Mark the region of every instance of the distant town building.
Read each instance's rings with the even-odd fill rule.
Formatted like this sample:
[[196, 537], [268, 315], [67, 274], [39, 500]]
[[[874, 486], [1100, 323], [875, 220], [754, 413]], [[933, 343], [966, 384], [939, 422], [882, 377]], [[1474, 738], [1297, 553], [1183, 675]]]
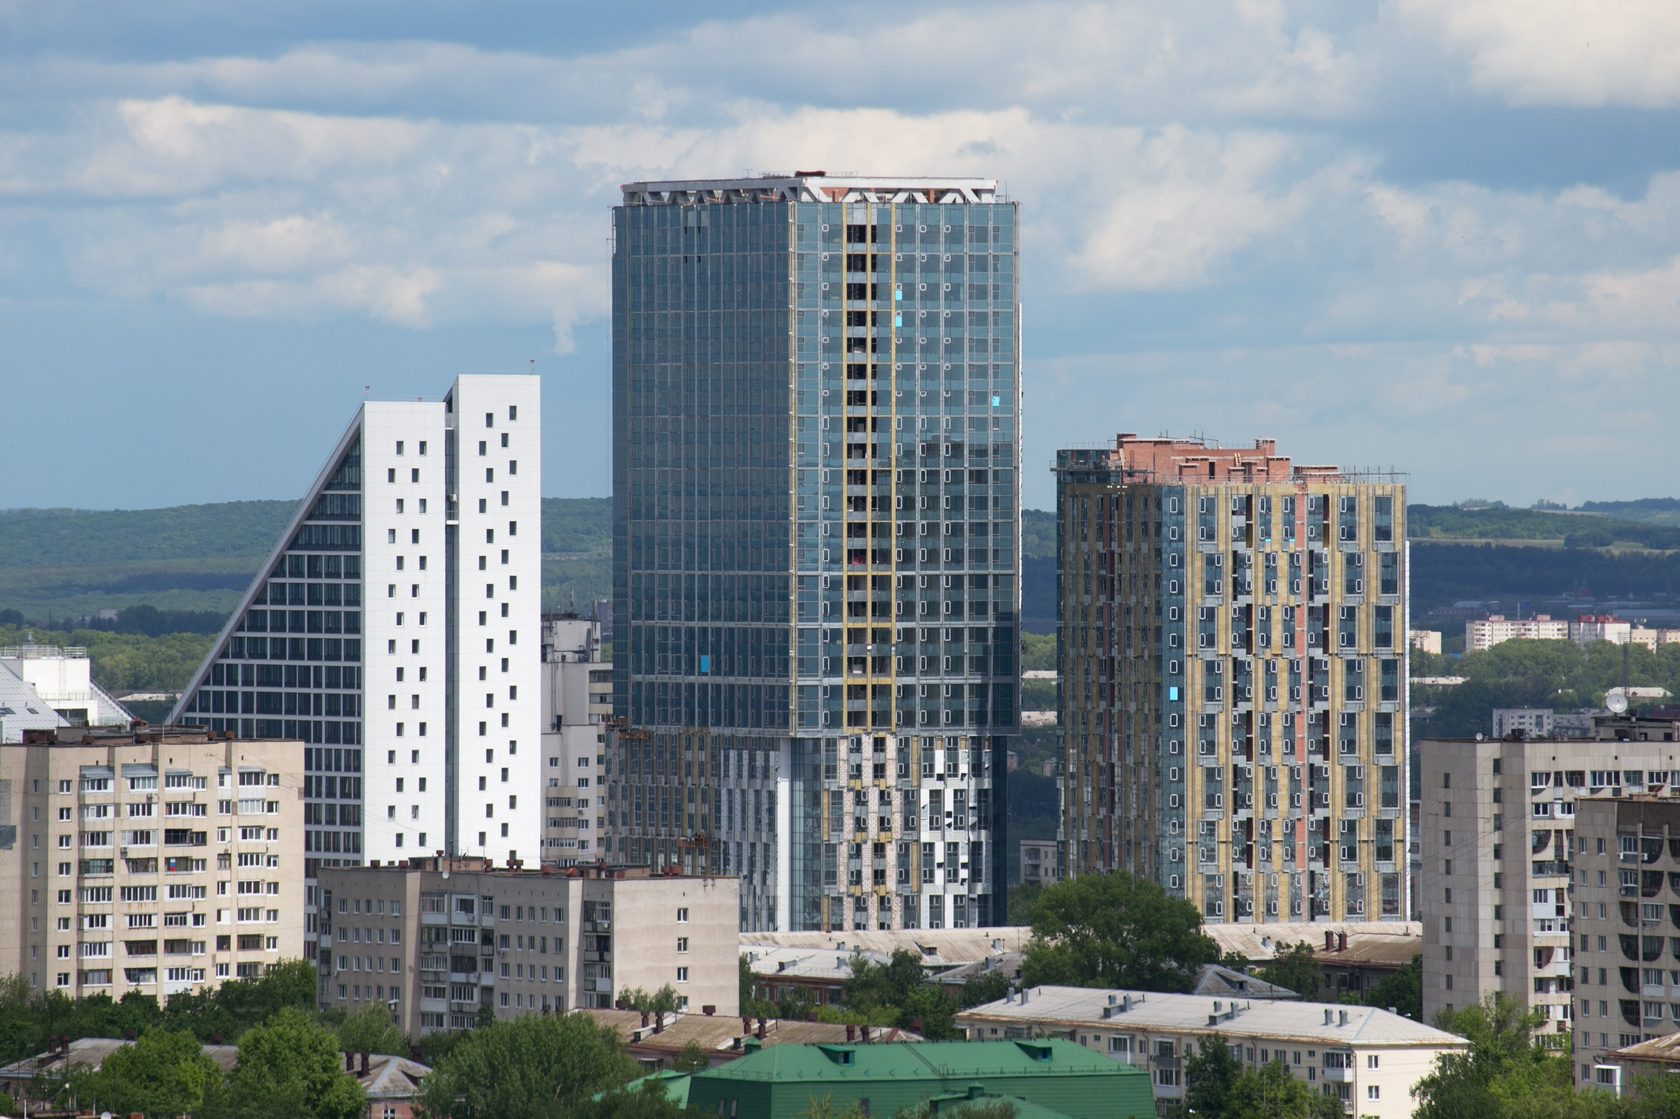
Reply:
[[1440, 630], [1417, 629], [1409, 629], [1408, 634], [1408, 641], [1411, 648], [1415, 651], [1436, 655], [1441, 655], [1443, 634]]
[[1018, 873], [1019, 885], [1047, 885], [1060, 880], [1058, 865], [1059, 842], [1053, 839], [1021, 839], [1018, 845]]
[[1504, 738], [1516, 731], [1528, 737], [1548, 738], [1553, 736], [1554, 712], [1546, 708], [1495, 708], [1492, 712], [1492, 738]]
[[442, 401], [364, 401], [170, 716], [247, 737], [287, 737], [306, 743], [308, 949], [314, 953], [314, 881], [318, 867], [432, 852], [537, 859], [542, 849], [540, 661], [540, 381], [536, 376], [459, 376]]
[[1578, 645], [1583, 646], [1600, 641], [1606, 641], [1619, 646], [1630, 643], [1632, 626], [1630, 622], [1618, 620], [1609, 615], [1584, 615], [1569, 624], [1569, 638]]
[[483, 1006], [500, 1019], [531, 1013], [563, 1013], [576, 1008], [608, 1008], [633, 987], [652, 993], [669, 984], [677, 994], [677, 1009], [732, 1015], [738, 1014], [737, 883], [729, 878], [702, 878], [599, 864], [565, 869], [497, 868], [484, 859], [424, 857], [393, 864], [322, 868], [321, 1008], [353, 1011], [367, 1004], [390, 1008], [399, 1027], [412, 1036], [473, 1027]]
[[[86, 647], [27, 644], [0, 648], [0, 670], [8, 671], [32, 687], [43, 702], [60, 716], [66, 726], [127, 726], [134, 718], [130, 712], [92, 679], [90, 659]], [[9, 718], [0, 712], [0, 724], [6, 723]]]
[[1633, 644], [1642, 646], [1654, 652], [1663, 645], [1680, 643], [1680, 628], [1657, 628], [1635, 625], [1630, 630], [1629, 640]]
[[1184, 1066], [1205, 1037], [1223, 1040], [1243, 1065], [1256, 1068], [1279, 1061], [1291, 1074], [1343, 1102], [1351, 1114], [1386, 1119], [1410, 1119], [1414, 1105], [1413, 1087], [1433, 1070], [1440, 1057], [1466, 1048], [1464, 1039], [1377, 1008], [1279, 999], [1223, 999], [1204, 996], [1047, 986], [1027, 989], [998, 1001], [960, 1011], [954, 1021], [972, 1039], [1075, 1037], [1080, 1044], [1117, 1062], [1149, 1073], [1157, 1105], [1164, 1110], [1184, 1099]]
[[860, 1027], [843, 1023], [762, 1018], [755, 1019], [695, 1013], [656, 1013], [611, 1009], [585, 1009], [572, 1012], [617, 1033], [630, 1055], [648, 1070], [669, 1069], [690, 1045], [697, 1046], [712, 1067], [738, 1059], [745, 1054], [778, 1045], [842, 1045], [922, 1042], [922, 1035], [907, 1029], [885, 1026], [869, 1030], [867, 1039], [861, 1037]]
[[1426, 1020], [1443, 1009], [1470, 1006], [1489, 993], [1501, 993], [1545, 1014], [1547, 1032], [1563, 1033], [1571, 1030], [1571, 857], [1580, 847], [1575, 825], [1579, 802], [1596, 797], [1617, 797], [1667, 787], [1680, 773], [1680, 747], [1674, 721], [1599, 716], [1592, 741], [1568, 741], [1522, 738], [1420, 742], [1421, 800], [1421, 908], [1424, 915], [1422, 998]]
[[1121, 434], [1111, 448], [1057, 452], [1064, 869], [1071, 876], [1126, 869], [1193, 903], [1209, 922], [1406, 918], [1406, 636], [1404, 486], [1392, 477], [1359, 475], [1329, 466], [1296, 466], [1268, 439], [1240, 448]]
[[1569, 621], [1555, 620], [1545, 613], [1526, 619], [1510, 619], [1500, 614], [1494, 614], [1480, 619], [1465, 621], [1465, 652], [1483, 651], [1509, 640], [1567, 640], [1571, 637]]
[[1680, 772], [1671, 772], [1660, 786], [1647, 775], [1644, 795], [1616, 799], [1584, 800], [1575, 805], [1575, 914], [1573, 1067], [1577, 1086], [1619, 1088], [1636, 1068], [1647, 1072], [1655, 1062], [1631, 1060], [1617, 1052], [1667, 1038], [1680, 1029], [1680, 944], [1675, 917], [1680, 914]]
[[257, 978], [275, 963], [303, 953], [303, 746], [295, 741], [239, 740], [189, 727], [27, 730], [23, 744], [0, 746], [0, 897], [6, 900], [0, 923], [0, 971], [22, 975], [32, 988], [77, 998], [100, 994], [119, 1000], [131, 991], [164, 1001], [181, 992], [199, 992], [226, 979]]
[[550, 614], [543, 618], [542, 748], [545, 779], [543, 862], [563, 867], [603, 858], [606, 812], [605, 767], [605, 729], [611, 715], [612, 689], [611, 666], [602, 656], [602, 634], [599, 622], [570, 615]]

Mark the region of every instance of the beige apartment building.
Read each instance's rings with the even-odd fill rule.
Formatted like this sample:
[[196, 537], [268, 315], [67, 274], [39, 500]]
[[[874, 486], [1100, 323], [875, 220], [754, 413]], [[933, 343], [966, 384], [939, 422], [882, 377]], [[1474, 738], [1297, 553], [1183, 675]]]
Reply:
[[1203, 1040], [1217, 1036], [1247, 1068], [1280, 1062], [1292, 1077], [1339, 1101], [1348, 1115], [1378, 1119], [1410, 1119], [1416, 1102], [1411, 1092], [1445, 1054], [1465, 1048], [1464, 1039], [1378, 1008], [1272, 999], [1231, 999], [1196, 995], [1042, 986], [1007, 995], [1004, 999], [960, 1011], [954, 1021], [970, 1041], [1062, 1037], [1149, 1073], [1157, 1106], [1164, 1113], [1185, 1098], [1185, 1067]]
[[397, 1024], [411, 1035], [473, 1027], [485, 1006], [500, 1020], [528, 1013], [564, 1013], [577, 1008], [610, 1008], [628, 990], [656, 991], [669, 984], [677, 993], [677, 1010], [733, 1016], [739, 1012], [738, 939], [738, 882], [732, 878], [661, 874], [644, 867], [593, 865], [562, 869], [501, 868], [477, 858], [424, 857], [386, 865], [321, 868], [321, 1007], [353, 1011], [368, 1004], [387, 1006]]
[[244, 740], [194, 727], [148, 727], [135, 730], [60, 729], [26, 732], [24, 743], [0, 747], [0, 897], [6, 899], [0, 923], [0, 971], [22, 974], [34, 989], [55, 989], [68, 996], [146, 994], [160, 999], [205, 988], [228, 978], [256, 978], [277, 961], [303, 955], [303, 746], [297, 741]]
[[1500, 740], [1421, 742], [1421, 907], [1423, 915], [1422, 1002], [1426, 1021], [1443, 1008], [1463, 1008], [1496, 991], [1545, 1013], [1547, 1032], [1562, 1034], [1572, 1029], [1572, 860], [1580, 849], [1576, 817], [1581, 802], [1665, 790], [1680, 777], [1680, 746], [1674, 721], [1607, 716], [1596, 719], [1593, 739], [1563, 741], [1513, 736]]
[[1571, 624], [1565, 620], [1556, 620], [1545, 614], [1539, 614], [1527, 619], [1510, 619], [1498, 614], [1482, 619], [1469, 620], [1465, 624], [1465, 652], [1484, 651], [1496, 645], [1512, 639], [1535, 640], [1570, 640]]
[[1670, 774], [1670, 783], [1658, 790], [1648, 784], [1646, 796], [1584, 802], [1578, 806], [1576, 820], [1574, 1046], [1575, 1084], [1615, 1090], [1649, 1068], [1626, 1061], [1617, 1051], [1680, 1032], [1680, 786], [1672, 783], [1680, 774]]

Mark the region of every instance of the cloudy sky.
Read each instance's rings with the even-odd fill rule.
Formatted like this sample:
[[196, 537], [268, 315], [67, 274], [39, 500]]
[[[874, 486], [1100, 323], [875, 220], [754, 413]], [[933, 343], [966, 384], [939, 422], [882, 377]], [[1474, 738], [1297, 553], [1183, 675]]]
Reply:
[[545, 378], [545, 493], [556, 496], [608, 494], [608, 212], [623, 181], [807, 168], [997, 177], [1023, 208], [1027, 504], [1048, 507], [1054, 447], [1104, 441], [1116, 431], [1200, 433], [1230, 443], [1271, 435], [1300, 460], [1403, 468], [1418, 500], [1639, 497], [1675, 494], [1680, 398], [1680, 5], [1670, 0], [1170, 0], [794, 6], [723, 0], [696, 6], [625, 0], [609, 4], [152, 0], [145, 5], [0, 0], [0, 408], [9, 438], [7, 505], [119, 507], [300, 495], [363, 395], [436, 397], [459, 371], [539, 371]]

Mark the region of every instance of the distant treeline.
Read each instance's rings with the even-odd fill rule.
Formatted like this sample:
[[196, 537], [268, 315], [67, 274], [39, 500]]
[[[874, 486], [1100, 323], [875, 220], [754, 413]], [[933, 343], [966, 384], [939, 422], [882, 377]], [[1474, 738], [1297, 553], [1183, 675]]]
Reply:
[[[1568, 547], [1607, 547], [1618, 543], [1656, 549], [1680, 549], [1680, 526], [1668, 526], [1647, 521], [1617, 519], [1612, 513], [1643, 502], [1587, 504], [1606, 506], [1604, 514], [1584, 506], [1581, 511], [1566, 512], [1514, 509], [1496, 505], [1476, 507], [1413, 505], [1408, 508], [1408, 537], [1414, 541], [1438, 539], [1562, 541]], [[1670, 499], [1647, 499], [1655, 503]]]
[[1616, 553], [1579, 549], [1545, 549], [1517, 546], [1414, 542], [1411, 552], [1411, 599], [1413, 616], [1458, 601], [1501, 597], [1544, 598], [1589, 591], [1595, 597], [1652, 597], [1680, 594], [1680, 553]]

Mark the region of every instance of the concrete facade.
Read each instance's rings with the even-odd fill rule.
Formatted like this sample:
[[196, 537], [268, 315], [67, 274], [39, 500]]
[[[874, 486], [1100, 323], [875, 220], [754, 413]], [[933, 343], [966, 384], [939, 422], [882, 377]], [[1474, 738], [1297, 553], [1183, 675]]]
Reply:
[[[1618, 1087], [1649, 1067], [1626, 1061], [1616, 1052], [1680, 1032], [1680, 783], [1680, 772], [1672, 772], [1658, 795], [1581, 802], [1576, 808], [1575, 911], [1574, 1068], [1577, 1086]], [[1648, 776], [1646, 789], [1656, 791]]]
[[1046, 986], [1028, 989], [999, 1001], [960, 1011], [954, 1020], [971, 1041], [1068, 1036], [1082, 1046], [1149, 1073], [1157, 1106], [1163, 1110], [1184, 1099], [1185, 1065], [1205, 1037], [1225, 1041], [1242, 1064], [1252, 1068], [1280, 1061], [1293, 1077], [1341, 1101], [1348, 1114], [1377, 1119], [1410, 1119], [1415, 1102], [1410, 1093], [1418, 1081], [1432, 1072], [1441, 1055], [1465, 1048], [1464, 1039], [1376, 1008], [1281, 1000], [1235, 1000], [1198, 996]]
[[225, 979], [257, 977], [278, 961], [303, 955], [303, 746], [299, 742], [232, 740], [194, 728], [161, 727], [136, 731], [30, 731], [24, 744], [0, 747], [0, 894], [7, 914], [0, 922], [0, 971], [22, 975], [33, 989], [78, 997], [140, 993], [165, 1001], [174, 994], [200, 991]]
[[501, 1019], [529, 1013], [564, 1013], [574, 1008], [608, 1008], [629, 989], [653, 992], [669, 984], [677, 993], [680, 1010], [738, 1014], [737, 885], [733, 879], [654, 874], [647, 869], [599, 866], [553, 870], [497, 869], [484, 860], [431, 857], [390, 865], [322, 870], [321, 1007], [351, 1011], [370, 1004], [389, 1007], [396, 1022], [411, 1036], [475, 1026], [482, 1006]]
[[1408, 913], [1405, 847], [1407, 620], [1404, 486], [1388, 476], [1352, 475], [1336, 468], [1294, 465], [1269, 439], [1241, 449], [1121, 434], [1112, 448], [1058, 452], [1058, 586], [1064, 871], [1070, 876], [1126, 869], [1194, 903], [1209, 922], [1405, 919]]
[[1507, 640], [1519, 639], [1530, 640], [1566, 640], [1570, 638], [1570, 623], [1564, 620], [1555, 620], [1548, 615], [1540, 614], [1528, 619], [1509, 619], [1502, 615], [1491, 615], [1482, 619], [1469, 620], [1465, 624], [1465, 652], [1484, 651]]
[[1667, 787], [1680, 773], [1680, 747], [1672, 721], [1599, 717], [1592, 741], [1527, 739], [1428, 741], [1420, 743], [1421, 795], [1421, 907], [1424, 914], [1422, 997], [1426, 1020], [1445, 1008], [1464, 1008], [1497, 991], [1546, 1014], [1545, 1031], [1560, 1035], [1572, 1029], [1571, 865], [1579, 850], [1575, 816], [1580, 802]]
[[1018, 883], [1024, 885], [1048, 885], [1060, 880], [1059, 863], [1059, 843], [1054, 840], [1039, 840], [1023, 839], [1018, 842]]
[[611, 715], [612, 693], [611, 664], [602, 658], [602, 636], [600, 622], [557, 613], [543, 618], [542, 752], [545, 781], [542, 863], [564, 867], [603, 858], [606, 815], [605, 772], [606, 726]]

